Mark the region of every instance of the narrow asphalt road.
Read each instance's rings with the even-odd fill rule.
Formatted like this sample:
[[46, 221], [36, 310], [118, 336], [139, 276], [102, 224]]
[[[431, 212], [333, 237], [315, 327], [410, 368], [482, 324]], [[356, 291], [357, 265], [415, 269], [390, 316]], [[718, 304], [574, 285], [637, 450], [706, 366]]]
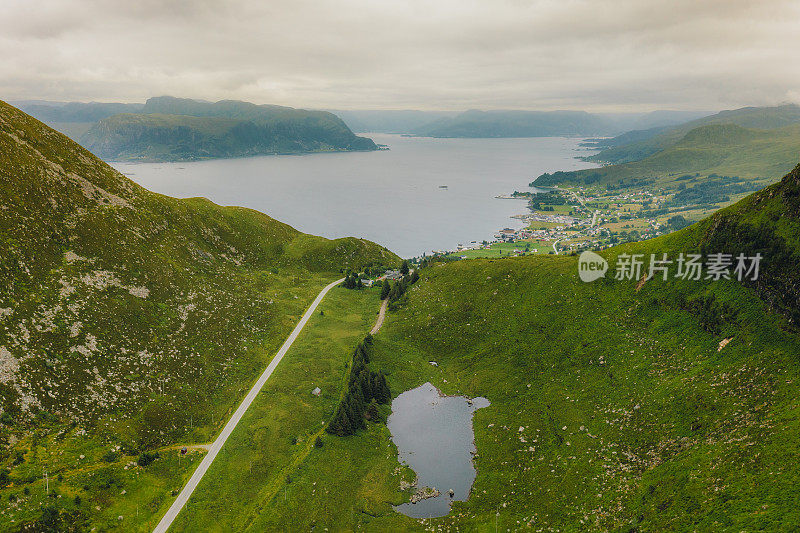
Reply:
[[318, 295], [262, 374], [256, 382], [226, 425], [221, 433], [211, 446], [208, 453], [204, 458], [167, 512], [155, 528], [153, 533], [166, 533], [211, 465], [224, 444], [256, 397], [265, 383], [299, 335], [305, 325], [324, 297], [330, 290], [344, 281], [344, 279], [339, 279], [325, 287]]

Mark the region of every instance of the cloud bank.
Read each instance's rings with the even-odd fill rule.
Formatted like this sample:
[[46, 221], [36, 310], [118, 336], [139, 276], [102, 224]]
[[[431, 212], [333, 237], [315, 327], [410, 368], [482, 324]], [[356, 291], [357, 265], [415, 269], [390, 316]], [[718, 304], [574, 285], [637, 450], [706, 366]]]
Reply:
[[34, 99], [136, 102], [161, 93], [212, 100], [235, 99], [312, 108], [391, 109], [584, 109], [598, 111], [639, 111], [659, 108], [706, 109], [781, 103], [800, 100], [800, 3], [795, 0], [605, 0], [404, 0], [231, 0], [140, 0], [136, 2], [99, 0], [4, 0], [0, 24], [0, 98], [7, 100]]

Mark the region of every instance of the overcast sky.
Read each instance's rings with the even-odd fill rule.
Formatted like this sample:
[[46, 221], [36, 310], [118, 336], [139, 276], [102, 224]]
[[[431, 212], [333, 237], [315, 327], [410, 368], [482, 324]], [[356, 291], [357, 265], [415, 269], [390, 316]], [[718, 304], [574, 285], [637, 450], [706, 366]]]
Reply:
[[598, 111], [641, 111], [661, 108], [707, 110], [800, 101], [800, 0], [480, 0], [234, 0], [0, 0], [0, 100], [33, 99], [142, 102], [148, 97], [165, 94], [212, 100], [236, 99], [301, 107], [356, 109], [466, 109], [470, 108], [583, 109]]

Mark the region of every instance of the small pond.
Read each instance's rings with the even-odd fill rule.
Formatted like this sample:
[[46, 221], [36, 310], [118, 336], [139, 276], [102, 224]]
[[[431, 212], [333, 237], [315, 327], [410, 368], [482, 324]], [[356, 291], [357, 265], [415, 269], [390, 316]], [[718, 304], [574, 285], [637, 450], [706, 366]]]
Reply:
[[[422, 499], [414, 503], [405, 503], [395, 507], [397, 511], [414, 518], [440, 517], [449, 514], [451, 500], [466, 501], [476, 474], [471, 458], [475, 450], [472, 419], [474, 411], [490, 404], [486, 398], [469, 399], [463, 396], [444, 396], [430, 382], [400, 394], [392, 403], [392, 411], [387, 423], [393, 441], [398, 449], [400, 461], [412, 468], [417, 475], [417, 489], [430, 488], [439, 490], [439, 496]], [[453, 489], [453, 497], [448, 493]]]

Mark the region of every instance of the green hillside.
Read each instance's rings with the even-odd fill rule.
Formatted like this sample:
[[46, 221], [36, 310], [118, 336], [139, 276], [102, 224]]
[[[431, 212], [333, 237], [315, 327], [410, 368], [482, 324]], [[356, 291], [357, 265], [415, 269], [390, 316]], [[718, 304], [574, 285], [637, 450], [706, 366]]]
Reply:
[[[474, 415], [477, 477], [468, 503], [456, 502], [447, 518], [415, 521], [394, 511], [388, 501], [400, 480], [382, 473], [398, 466], [388, 438], [378, 424], [356, 437], [337, 438], [297, 466], [282, 494], [253, 504], [258, 510], [249, 531], [308, 529], [387, 531], [516, 531], [774, 531], [800, 528], [797, 485], [800, 480], [800, 430], [797, 401], [800, 366], [797, 357], [800, 266], [800, 166], [778, 183], [678, 233], [601, 252], [613, 266], [605, 279], [586, 284], [578, 278], [577, 257], [560, 256], [458, 261], [421, 268], [421, 280], [410, 290], [375, 339], [373, 362], [386, 372], [394, 395], [430, 380], [445, 393], [487, 397], [492, 404]], [[758, 282], [667, 280], [614, 280], [614, 266], [621, 254], [695, 253], [763, 254]]]
[[[0, 102], [0, 367], [0, 496], [8, 507], [0, 513], [0, 531], [16, 530], [19, 525], [38, 520], [38, 531], [54, 520], [104, 529], [115, 526], [118, 514], [155, 514], [191, 468], [171, 455], [148, 469], [127, 467], [145, 454], [169, 445], [210, 441], [321, 288], [347, 269], [371, 264], [398, 265], [399, 259], [386, 249], [365, 240], [346, 238], [332, 241], [302, 233], [259, 212], [241, 208], [218, 206], [205, 199], [178, 200], [152, 193], [136, 185], [72, 141], [4, 102]], [[50, 500], [44, 493], [46, 486], [55, 491]]]
[[599, 147], [608, 147], [599, 153], [586, 159], [594, 162], [616, 164], [640, 160], [676, 144], [691, 130], [705, 125], [724, 124], [733, 124], [746, 128], [768, 130], [781, 128], [800, 123], [800, 106], [788, 104], [783, 106], [769, 107], [747, 107], [735, 110], [723, 111], [719, 113], [687, 122], [673, 128], [658, 128], [629, 132], [612, 139], [600, 142]]
[[102, 119], [91, 127], [80, 139], [81, 144], [102, 158], [113, 160], [170, 161], [277, 154], [349, 150], [374, 150], [378, 147], [369, 139], [357, 136], [336, 116], [327, 112], [298, 110], [286, 107], [259, 105], [235, 101], [223, 101], [212, 103], [168, 97], [150, 98], [140, 113], [125, 113]]
[[800, 152], [800, 123], [769, 130], [747, 128], [733, 124], [712, 124], [694, 128], [683, 134], [677, 142], [640, 160], [593, 169], [545, 174], [537, 178], [534, 183], [541, 186], [568, 184], [579, 185], [624, 185], [625, 179], [630, 183], [647, 178], [662, 178], [658, 184], [676, 186], [675, 178], [682, 175], [695, 173], [707, 175], [713, 173], [733, 176], [760, 181], [765, 179], [774, 181], [792, 168]]

